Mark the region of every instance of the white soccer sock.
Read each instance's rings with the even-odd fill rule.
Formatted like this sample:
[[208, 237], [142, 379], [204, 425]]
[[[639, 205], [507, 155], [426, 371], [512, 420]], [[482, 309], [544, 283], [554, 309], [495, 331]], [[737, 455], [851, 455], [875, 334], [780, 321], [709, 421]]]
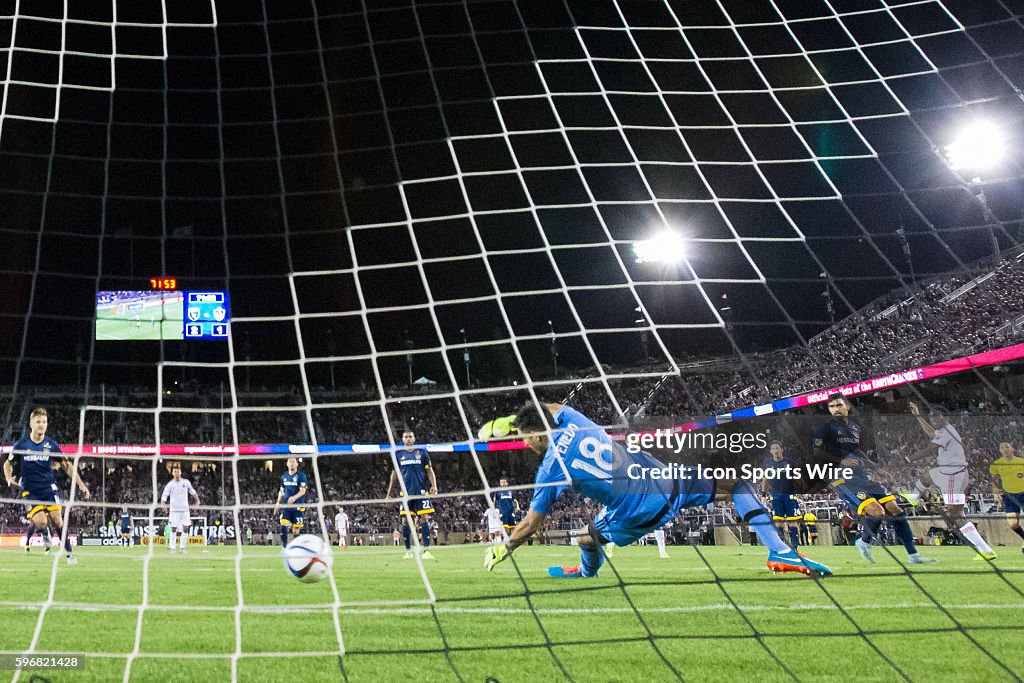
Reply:
[[659, 554], [664, 554], [666, 551], [665, 547], [666, 547], [665, 535], [664, 531], [659, 530], [654, 532], [654, 534], [659, 550]]
[[169, 539], [169, 546], [170, 550], [174, 550], [176, 547], [176, 541], [177, 533], [172, 530]]
[[982, 537], [972, 522], [968, 522], [960, 528], [961, 533], [980, 551], [984, 553], [993, 553], [992, 549]]
[[180, 532], [179, 546], [183, 551], [186, 547], [188, 538], [188, 531], [184, 530]]

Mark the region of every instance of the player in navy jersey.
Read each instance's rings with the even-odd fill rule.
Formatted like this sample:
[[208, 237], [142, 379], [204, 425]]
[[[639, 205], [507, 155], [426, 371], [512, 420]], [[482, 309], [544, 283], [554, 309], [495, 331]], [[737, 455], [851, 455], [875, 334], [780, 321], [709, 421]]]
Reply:
[[[65, 457], [56, 441], [46, 435], [48, 424], [48, 415], [45, 408], [39, 407], [31, 412], [29, 424], [31, 433], [14, 443], [10, 454], [4, 465], [5, 478], [9, 486], [21, 486], [21, 496], [26, 502], [26, 517], [36, 529], [45, 530], [48, 521], [53, 524], [59, 533], [63, 533], [62, 504], [63, 499], [50, 464], [55, 463], [62, 467], [87, 500], [90, 496], [89, 489], [79, 476], [71, 461]], [[76, 564], [77, 560], [72, 553], [71, 541], [68, 534], [64, 543], [68, 564]], [[18, 467], [20, 479], [14, 478], [15, 463]]]
[[293, 456], [287, 459], [287, 471], [281, 475], [279, 494], [274, 510], [275, 517], [284, 504], [279, 517], [281, 541], [282, 547], [287, 545], [289, 528], [299, 534], [304, 525], [305, 499], [308, 481], [306, 474], [298, 471], [298, 459]]
[[555, 500], [570, 486], [585, 496], [604, 505], [593, 521], [577, 535], [582, 559], [578, 567], [549, 567], [548, 574], [559, 578], [596, 576], [606, 556], [602, 547], [609, 543], [625, 546], [666, 523], [685, 507], [704, 506], [719, 496], [731, 496], [738, 513], [751, 527], [769, 550], [768, 567], [774, 571], [798, 571], [808, 575], [829, 575], [830, 568], [799, 555], [779, 538], [768, 512], [761, 504], [752, 485], [748, 481], [720, 480], [698, 477], [696, 468], [675, 466], [677, 477], [650, 476], [656, 470], [663, 472], [670, 468], [646, 452], [627, 448], [611, 439], [603, 429], [571, 407], [546, 403], [543, 417], [530, 405], [514, 417], [500, 418], [483, 426], [480, 437], [487, 438], [508, 428], [519, 431], [528, 447], [543, 458], [537, 473], [533, 498], [526, 516], [513, 530], [507, 543], [490, 547], [485, 556], [485, 568], [489, 571], [542, 528]]
[[766, 470], [772, 469], [777, 471], [776, 477], [766, 477], [762, 481], [762, 492], [766, 489], [770, 489], [773, 519], [778, 525], [780, 529], [784, 526], [788, 527], [790, 545], [794, 550], [798, 548], [799, 542], [799, 524], [801, 517], [796, 500], [793, 496], [794, 490], [792, 476], [787, 476], [787, 472], [794, 471], [797, 464], [785, 455], [783, 444], [778, 440], [770, 442], [769, 451], [762, 464], [762, 468]]
[[[403, 447], [395, 450], [395, 455], [398, 471], [392, 471], [389, 481], [386, 497], [390, 499], [396, 481], [401, 475], [400, 492], [402, 496], [419, 496], [436, 495], [437, 491], [436, 475], [432, 467], [428, 451], [421, 447], [415, 447], [416, 437], [413, 429], [405, 429], [402, 434]], [[430, 540], [430, 514], [435, 512], [432, 502], [429, 498], [423, 497], [404, 501], [399, 513], [403, 517], [402, 530], [405, 547], [404, 559], [412, 558], [410, 528], [413, 523], [417, 524], [423, 549], [422, 559], [437, 559], [429, 552]]]
[[862, 426], [850, 418], [850, 404], [843, 394], [836, 393], [828, 397], [827, 406], [832, 418], [813, 429], [813, 445], [815, 454], [820, 457], [829, 457], [839, 460], [839, 465], [852, 470], [852, 476], [830, 482], [832, 487], [854, 513], [861, 516], [863, 530], [855, 545], [863, 558], [870, 563], [874, 563], [871, 544], [878, 532], [887, 512], [891, 515], [894, 528], [909, 557], [909, 562], [914, 564], [935, 563], [932, 559], [920, 555], [916, 550], [913, 533], [904, 513], [897, 504], [895, 496], [887, 492], [883, 486], [870, 478], [869, 470], [876, 466], [865, 453], [866, 435]]
[[130, 548], [132, 541], [132, 516], [127, 506], [123, 506], [119, 518], [119, 528], [122, 547]]
[[[52, 549], [52, 532], [49, 526], [49, 519], [47, 516], [47, 526], [41, 529], [37, 529], [34, 523], [30, 520], [26, 520], [28, 526], [24, 541], [24, 545], [26, 553], [31, 553], [31, 541], [37, 530], [42, 537], [45, 549], [45, 553], [50, 553]], [[20, 480], [20, 462], [16, 459], [12, 466], [12, 475], [15, 480]]]
[[507, 478], [502, 477], [499, 483], [502, 489], [495, 492], [496, 504], [499, 513], [501, 517], [502, 524], [506, 530], [510, 530], [516, 525], [516, 516], [520, 511], [520, 506], [512, 491], [507, 489], [509, 483]]

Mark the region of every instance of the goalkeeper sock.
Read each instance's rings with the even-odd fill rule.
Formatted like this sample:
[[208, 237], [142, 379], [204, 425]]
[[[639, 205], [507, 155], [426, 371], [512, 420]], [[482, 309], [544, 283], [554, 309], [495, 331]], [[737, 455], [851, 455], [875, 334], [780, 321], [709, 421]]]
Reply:
[[282, 546], [287, 546], [288, 538], [288, 527], [281, 524], [281, 531], [280, 529], [281, 538], [281, 542]]
[[917, 553], [914, 536], [908, 521], [903, 513], [895, 516], [893, 523], [896, 533], [909, 555]]
[[732, 493], [732, 499], [737, 512], [749, 525], [761, 543], [771, 552], [786, 553], [790, 548], [781, 539], [767, 511], [762, 505], [756, 494], [752, 485], [746, 481], [738, 481], [735, 486]]
[[799, 545], [799, 537], [798, 530], [793, 527], [789, 527], [789, 534], [791, 546], [795, 551]]
[[863, 528], [860, 538], [862, 542], [870, 544], [880, 529], [883, 519], [880, 517], [865, 516], [862, 522]]
[[428, 523], [422, 523], [419, 527], [422, 542], [424, 549], [430, 548], [430, 531]]
[[603, 550], [599, 548], [596, 550], [588, 549], [581, 546], [581, 552], [580, 571], [583, 576], [588, 577], [595, 577], [605, 558], [605, 554]]

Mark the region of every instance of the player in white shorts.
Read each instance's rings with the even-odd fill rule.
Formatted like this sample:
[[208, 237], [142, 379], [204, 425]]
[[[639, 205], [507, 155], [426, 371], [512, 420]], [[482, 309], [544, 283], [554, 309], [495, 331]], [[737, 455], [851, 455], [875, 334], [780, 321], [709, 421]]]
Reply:
[[993, 560], [996, 555], [974, 525], [965, 517], [966, 491], [969, 482], [967, 460], [962, 438], [957, 430], [940, 410], [934, 408], [928, 420], [921, 416], [918, 406], [911, 401], [908, 407], [931, 442], [918, 454], [930, 458], [934, 457], [934, 465], [915, 482], [914, 490], [902, 495], [915, 506], [929, 486], [934, 485], [941, 493], [945, 506], [943, 517], [950, 530], [958, 529], [965, 539], [977, 548], [978, 555], [975, 559]]
[[487, 525], [489, 541], [494, 542], [501, 540], [504, 529], [500, 513], [496, 507], [488, 507], [485, 514]]
[[180, 551], [184, 553], [191, 524], [191, 518], [189, 508], [189, 496], [194, 497], [196, 506], [201, 504], [198, 494], [189, 481], [181, 477], [181, 467], [179, 463], [174, 463], [171, 470], [173, 478], [164, 488], [161, 498], [164, 512], [169, 514], [169, 523], [171, 527], [171, 532], [169, 542], [170, 551], [173, 552], [176, 548], [176, 541], [180, 538]]
[[666, 529], [670, 526], [670, 522], [664, 526], [656, 529], [653, 533], [658, 546], [659, 556], [662, 560], [670, 558], [666, 551]]
[[339, 507], [335, 519], [335, 527], [338, 534], [338, 543], [340, 548], [347, 548], [347, 540], [349, 521], [348, 513], [345, 513], [343, 508]]

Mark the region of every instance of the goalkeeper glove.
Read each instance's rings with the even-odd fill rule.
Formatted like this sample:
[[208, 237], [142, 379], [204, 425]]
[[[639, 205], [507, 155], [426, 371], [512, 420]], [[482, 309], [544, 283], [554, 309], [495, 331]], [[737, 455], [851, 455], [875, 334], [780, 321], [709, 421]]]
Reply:
[[510, 554], [509, 550], [505, 544], [499, 544], [487, 548], [485, 556], [484, 566], [487, 571], [493, 571], [494, 566], [508, 558]]
[[501, 417], [494, 419], [484, 424], [479, 430], [478, 435], [478, 440], [487, 440], [491, 438], [496, 438], [505, 437], [519, 430], [514, 423], [517, 415], [508, 415], [510, 416]]

